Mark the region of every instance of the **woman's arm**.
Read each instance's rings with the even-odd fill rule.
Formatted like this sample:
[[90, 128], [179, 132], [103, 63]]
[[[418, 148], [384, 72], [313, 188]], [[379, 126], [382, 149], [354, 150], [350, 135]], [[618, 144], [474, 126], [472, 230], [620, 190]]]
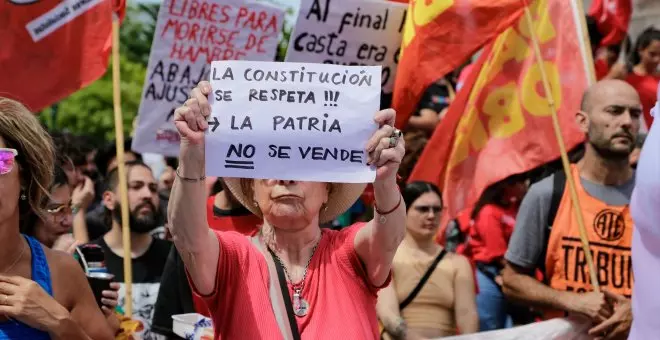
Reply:
[[[375, 115], [375, 120], [381, 128], [373, 136], [366, 147], [369, 154], [369, 163], [377, 166], [376, 180], [373, 185], [374, 189], [375, 203], [377, 210], [373, 219], [356, 234], [354, 245], [358, 256], [365, 265], [371, 284], [377, 287], [382, 285], [386, 281], [390, 271], [392, 261], [397, 249], [405, 234], [405, 204], [402, 199], [396, 180], [397, 171], [405, 152], [404, 138], [399, 138], [396, 147], [389, 149], [389, 141], [394, 129], [395, 113], [392, 109], [381, 111]], [[389, 212], [385, 217], [378, 212]]]
[[439, 113], [429, 108], [425, 108], [420, 110], [419, 116], [412, 115], [408, 122], [408, 126], [417, 129], [423, 130], [427, 132], [433, 132], [436, 126], [440, 120]]
[[207, 295], [213, 292], [215, 285], [220, 247], [218, 239], [208, 226], [206, 210], [206, 184], [203, 179], [205, 175], [204, 134], [208, 126], [206, 119], [210, 113], [210, 107], [206, 96], [212, 91], [209, 82], [204, 81], [192, 90], [190, 97], [181, 108], [176, 109], [174, 122], [181, 136], [179, 167], [171, 193], [168, 205], [168, 219], [173, 240], [178, 251], [198, 292], [203, 295]]
[[455, 303], [454, 309], [456, 324], [461, 334], [467, 334], [479, 332], [479, 325], [476, 301], [475, 284], [472, 267], [467, 259], [460, 255], [452, 255], [456, 268], [453, 285], [454, 285]]
[[376, 308], [378, 317], [385, 329], [387, 333], [394, 335], [398, 332], [397, 328], [401, 323], [402, 320], [399, 309], [399, 303], [393, 281], [391, 284], [379, 291]]

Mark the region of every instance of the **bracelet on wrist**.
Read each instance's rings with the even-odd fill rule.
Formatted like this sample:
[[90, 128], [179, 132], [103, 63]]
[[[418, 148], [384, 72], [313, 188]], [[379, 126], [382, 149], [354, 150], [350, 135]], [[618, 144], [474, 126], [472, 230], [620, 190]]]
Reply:
[[193, 178], [183, 177], [179, 172], [180, 167], [177, 167], [175, 171], [177, 177], [182, 180], [186, 182], [197, 182], [204, 181], [206, 178], [206, 176], [204, 175], [198, 178]]
[[374, 208], [376, 212], [380, 217], [379, 219], [380, 223], [385, 223], [387, 220], [386, 216], [395, 211], [399, 208], [402, 202], [402, 197], [399, 193], [399, 199], [397, 204], [392, 209], [385, 211], [381, 211], [378, 207], [378, 206], [377, 202], [374, 202]]

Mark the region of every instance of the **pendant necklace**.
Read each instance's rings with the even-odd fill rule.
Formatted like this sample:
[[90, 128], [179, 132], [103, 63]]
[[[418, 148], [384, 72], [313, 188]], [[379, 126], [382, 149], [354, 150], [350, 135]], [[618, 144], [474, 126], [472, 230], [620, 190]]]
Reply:
[[305, 267], [302, 279], [298, 283], [294, 284], [288, 271], [287, 268], [277, 254], [271, 250], [276, 259], [282, 267], [286, 276], [288, 281], [291, 283], [293, 290], [293, 297], [292, 299], [294, 314], [299, 317], [307, 316], [309, 309], [309, 303], [302, 296], [302, 292], [309, 266], [319, 243], [320, 239], [315, 245]]

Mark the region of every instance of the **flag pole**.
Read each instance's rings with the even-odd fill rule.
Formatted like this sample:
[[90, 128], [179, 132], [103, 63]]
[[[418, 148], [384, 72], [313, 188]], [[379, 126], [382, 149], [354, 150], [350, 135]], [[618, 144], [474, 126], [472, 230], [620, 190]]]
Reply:
[[132, 264], [130, 231], [129, 218], [129, 209], [127, 191], [127, 173], [125, 165], [123, 123], [123, 117], [121, 107], [120, 87], [119, 28], [119, 17], [113, 12], [112, 29], [112, 67], [113, 99], [117, 156], [121, 215], [122, 225], [123, 254], [125, 295], [124, 312], [128, 318], [132, 318]]
[[584, 9], [583, 2], [582, 0], [574, 0], [575, 4], [580, 27], [582, 42], [584, 49], [585, 56], [586, 62], [585, 68], [590, 78], [590, 83], [595, 83], [597, 79], [595, 73], [594, 51], [592, 51], [586, 19], [586, 13]]
[[562, 134], [556, 107], [544, 65], [544, 61], [540, 49], [536, 32], [533, 26], [533, 22], [529, 7], [525, 3], [524, 15], [528, 26], [536, 60], [539, 65], [540, 72], [543, 85], [548, 104], [551, 109], [553, 126], [555, 134], [559, 147], [563, 167], [566, 177], [575, 216], [578, 223], [578, 227], [581, 241], [590, 275], [591, 282], [595, 292], [600, 292], [600, 288], [590, 250], [589, 241], [584, 223], [584, 219], [574, 179], [572, 175], [564, 140]]

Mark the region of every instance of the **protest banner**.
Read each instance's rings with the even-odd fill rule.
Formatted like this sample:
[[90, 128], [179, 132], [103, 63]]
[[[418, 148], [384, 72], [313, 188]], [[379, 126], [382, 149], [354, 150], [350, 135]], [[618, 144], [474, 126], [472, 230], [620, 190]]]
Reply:
[[459, 67], [485, 45], [494, 39], [498, 34], [511, 26], [523, 12], [524, 2], [519, 0], [466, 0], [462, 1], [448, 0], [444, 1], [410, 0], [402, 38], [402, 49], [394, 89], [392, 106], [397, 112], [396, 128], [404, 129], [411, 115], [415, 113], [418, 103], [429, 86]]
[[367, 183], [375, 180], [375, 168], [367, 166], [366, 143], [378, 127], [372, 117], [379, 110], [381, 66], [352, 66], [294, 63], [230, 61], [218, 61], [211, 65], [211, 83], [213, 92], [210, 97], [212, 112], [209, 118], [209, 128], [206, 140], [206, 175], [224, 177], [254, 178], [353, 183]]
[[401, 36], [407, 5], [393, 2], [361, 0], [302, 0], [301, 9], [288, 46], [286, 61], [297, 62], [308, 62], [347, 65], [382, 65], [382, 91], [387, 94], [391, 94], [400, 50]]
[[563, 0], [537, 0], [529, 7], [535, 18], [533, 27], [538, 38], [543, 59], [543, 66], [549, 78], [551, 93], [546, 93], [541, 80], [541, 66], [533, 52], [529, 25], [521, 18], [484, 49], [472, 72], [422, 153], [408, 181], [422, 180], [437, 184], [442, 190], [446, 209], [441, 226], [447, 226], [448, 219], [456, 217], [463, 209], [472, 208], [487, 187], [512, 175], [526, 172], [559, 157], [560, 153], [552, 122], [552, 111], [546, 96], [552, 96], [558, 115], [566, 147], [570, 150], [585, 140], [575, 121], [575, 114], [580, 108], [582, 94], [592, 81], [590, 73], [590, 56], [583, 41], [578, 11], [572, 2], [568, 7]]
[[0, 43], [2, 47], [0, 54], [0, 92], [2, 96], [20, 101], [35, 113], [63, 99], [100, 78], [106, 72], [111, 46], [111, 32], [113, 12], [117, 14], [120, 19], [124, 17], [125, 1], [97, 0], [9, 0], [0, 2]]
[[139, 112], [138, 121], [132, 148], [139, 152], [151, 152], [169, 156], [178, 156], [179, 144], [179, 136], [172, 121], [174, 109], [184, 103], [190, 91], [199, 81], [207, 80], [211, 62], [221, 60], [244, 60], [267, 61], [274, 60], [284, 16], [282, 10], [258, 3], [242, 1], [186, 0], [165, 0], [160, 9], [149, 61]]

